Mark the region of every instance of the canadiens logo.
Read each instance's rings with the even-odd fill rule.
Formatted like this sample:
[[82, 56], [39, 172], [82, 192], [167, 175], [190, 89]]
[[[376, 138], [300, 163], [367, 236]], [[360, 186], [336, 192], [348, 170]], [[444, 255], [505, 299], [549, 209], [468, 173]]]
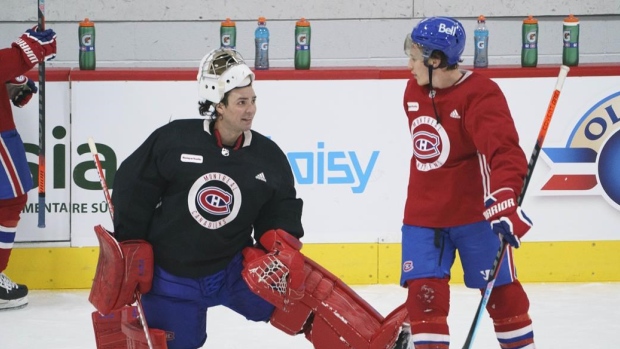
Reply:
[[426, 172], [443, 166], [450, 152], [450, 143], [446, 132], [442, 125], [434, 118], [429, 116], [422, 116], [413, 120], [410, 130], [413, 144], [413, 152], [416, 159], [416, 166], [419, 171]]
[[239, 213], [242, 199], [241, 192], [236, 182], [231, 178], [223, 173], [213, 172], [204, 175], [195, 181], [190, 190], [188, 196], [188, 206], [190, 213], [198, 223], [208, 229], [217, 229], [233, 221]]
[[230, 213], [233, 200], [232, 195], [225, 191], [217, 187], [207, 187], [201, 190], [200, 190], [197, 196], [197, 201], [200, 208], [211, 214], [216, 215], [224, 215]]
[[411, 261], [405, 261], [403, 264], [403, 272], [408, 272], [414, 269], [413, 262]]
[[620, 181], [617, 174], [620, 168], [620, 118], [617, 113], [620, 109], [620, 92], [616, 92], [598, 102], [583, 115], [570, 133], [565, 147], [557, 148], [543, 148], [543, 159], [550, 165], [551, 173], [541, 189], [541, 194], [554, 195], [602, 195], [608, 203], [620, 211]]

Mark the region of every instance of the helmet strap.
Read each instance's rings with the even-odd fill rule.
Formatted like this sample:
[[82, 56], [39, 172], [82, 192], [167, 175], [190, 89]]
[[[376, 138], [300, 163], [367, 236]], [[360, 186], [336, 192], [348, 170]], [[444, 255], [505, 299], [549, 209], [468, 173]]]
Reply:
[[442, 123], [439, 115], [438, 114], [434, 99], [436, 92], [432, 84], [432, 73], [434, 69], [436, 69], [433, 65], [428, 63], [428, 61], [427, 60], [426, 64], [428, 68], [429, 82], [429, 86], [431, 99], [436, 119], [438, 123]]

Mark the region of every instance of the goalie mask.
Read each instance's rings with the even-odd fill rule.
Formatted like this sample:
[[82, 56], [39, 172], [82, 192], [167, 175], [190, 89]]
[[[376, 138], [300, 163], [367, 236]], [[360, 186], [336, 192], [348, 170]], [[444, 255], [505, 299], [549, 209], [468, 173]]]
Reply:
[[227, 92], [235, 88], [248, 86], [254, 81], [254, 74], [251, 70], [245, 63], [241, 55], [236, 50], [228, 49], [216, 49], [209, 53], [202, 59], [197, 77], [199, 86], [199, 102], [202, 103], [209, 101], [215, 104], [220, 102]]

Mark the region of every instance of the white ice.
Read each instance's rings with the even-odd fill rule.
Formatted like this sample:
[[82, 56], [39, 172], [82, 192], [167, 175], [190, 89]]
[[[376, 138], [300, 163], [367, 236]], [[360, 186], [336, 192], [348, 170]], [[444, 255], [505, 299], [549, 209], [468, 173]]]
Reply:
[[[554, 283], [550, 284], [525, 284], [531, 303], [531, 315], [533, 319], [537, 347], [548, 349], [577, 349], [620, 348], [620, 283]], [[0, 312], [0, 349], [95, 349], [95, 344], [90, 315], [94, 309], [88, 301], [88, 290], [52, 291], [35, 290], [30, 292], [28, 306], [24, 309]], [[311, 345], [301, 336], [287, 336], [268, 324], [250, 322], [226, 308], [218, 307], [208, 311], [208, 339], [203, 348], [222, 349], [312, 349]], [[469, 330], [475, 312], [480, 301], [478, 291], [467, 289], [462, 285], [452, 285], [451, 313], [449, 319], [451, 334], [452, 348], [461, 348]], [[406, 298], [406, 291], [395, 285], [353, 286], [356, 291], [382, 314], [386, 315]], [[478, 349], [499, 348], [494, 336], [490, 318], [484, 313], [472, 348]]]

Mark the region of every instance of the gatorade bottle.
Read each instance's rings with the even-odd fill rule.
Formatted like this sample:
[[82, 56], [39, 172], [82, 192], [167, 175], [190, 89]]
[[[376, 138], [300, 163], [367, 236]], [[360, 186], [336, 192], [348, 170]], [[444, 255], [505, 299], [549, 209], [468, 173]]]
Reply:
[[295, 48], [294, 63], [295, 69], [305, 70], [310, 69], [311, 55], [310, 47], [311, 37], [311, 30], [310, 23], [305, 18], [301, 18], [300, 20], [296, 22], [295, 33]]
[[230, 19], [231, 18], [226, 18], [226, 20], [221, 22], [220, 33], [221, 48], [227, 48], [236, 49], [236, 27], [235, 22]]
[[521, 62], [522, 67], [536, 67], [537, 65], [538, 52], [537, 48], [538, 34], [538, 21], [531, 14], [523, 21], [522, 28], [522, 39]]
[[475, 45], [474, 58], [474, 68], [484, 68], [488, 67], [488, 45], [489, 33], [488, 29], [486, 25], [486, 19], [483, 15], [479, 15], [477, 23], [478, 23], [474, 33], [474, 41]]
[[89, 20], [89, 18], [85, 18], [83, 21], [79, 22], [78, 34], [79, 42], [79, 66], [80, 70], [95, 70], [96, 66], [95, 43], [95, 30], [94, 23]]
[[255, 31], [255, 69], [262, 70], [269, 69], [269, 31], [266, 25], [266, 21], [265, 17], [259, 17], [258, 22], [258, 26]]
[[563, 20], [563, 64], [569, 66], [577, 66], [579, 61], [579, 19], [571, 14]]

